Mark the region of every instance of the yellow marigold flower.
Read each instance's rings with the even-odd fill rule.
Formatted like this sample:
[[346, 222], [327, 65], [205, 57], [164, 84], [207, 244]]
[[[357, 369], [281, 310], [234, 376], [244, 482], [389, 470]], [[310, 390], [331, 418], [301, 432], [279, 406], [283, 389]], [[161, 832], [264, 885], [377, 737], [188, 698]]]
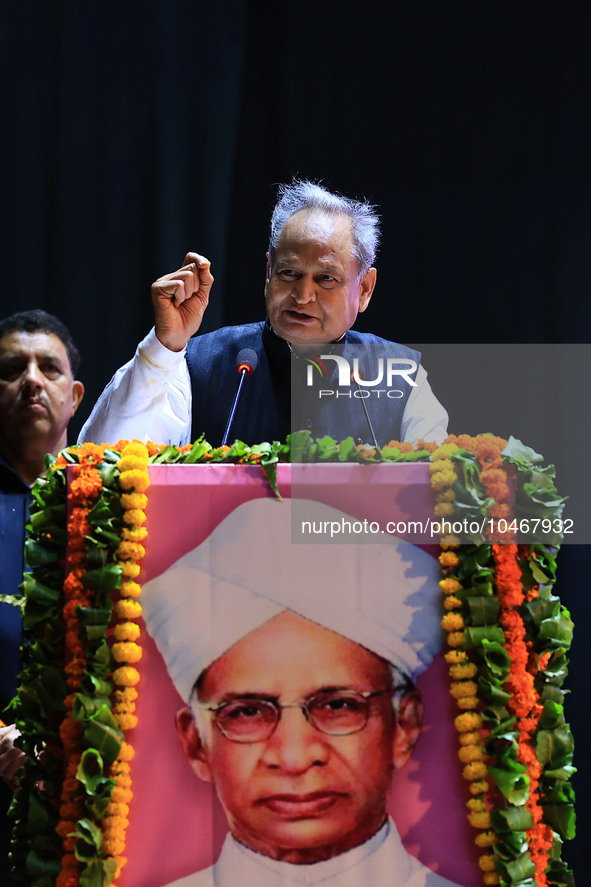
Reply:
[[476, 828], [483, 830], [490, 828], [490, 814], [487, 812], [474, 812], [468, 814], [468, 819], [471, 825]]
[[124, 731], [134, 729], [137, 725], [138, 721], [138, 717], [134, 714], [128, 713], [124, 713], [116, 712], [116, 716], [120, 729]]
[[453, 665], [458, 664], [468, 659], [467, 653], [462, 650], [450, 650], [445, 655], [445, 659], [448, 664]]
[[436, 491], [442, 491], [444, 488], [452, 486], [456, 480], [456, 475], [454, 471], [442, 471], [432, 475], [431, 480], [431, 486]]
[[482, 725], [482, 718], [478, 713], [474, 712], [469, 713], [467, 712], [457, 716], [454, 721], [456, 729], [459, 733], [471, 732], [479, 729]]
[[135, 663], [141, 660], [143, 653], [141, 646], [131, 641], [115, 642], [112, 647], [112, 652], [114, 657], [117, 662]]
[[467, 806], [470, 811], [475, 812], [485, 812], [487, 809], [486, 805], [483, 800], [473, 798], [467, 801]]
[[489, 873], [484, 873], [483, 878], [483, 882], [486, 887], [489, 885], [496, 885], [500, 884], [500, 878], [497, 872], [491, 872]]
[[442, 628], [449, 632], [460, 631], [465, 627], [463, 619], [459, 613], [453, 612], [449, 612], [444, 615], [441, 621]]
[[468, 680], [462, 681], [453, 682], [450, 687], [450, 692], [453, 697], [457, 699], [470, 696], [474, 696], [477, 692], [477, 686], [473, 681]]
[[443, 599], [443, 607], [447, 610], [457, 609], [461, 607], [461, 600], [453, 595], [450, 595]]
[[482, 737], [479, 731], [473, 730], [475, 731], [470, 731], [460, 734], [458, 738], [460, 745], [464, 746], [473, 745], [478, 745], [481, 743]]
[[128, 598], [126, 599], [117, 601], [115, 605], [115, 611], [117, 616], [121, 619], [136, 619], [140, 617], [142, 613], [142, 608], [139, 602]]
[[150, 483], [149, 477], [147, 471], [136, 469], [122, 472], [119, 479], [119, 484], [122, 489], [127, 490], [133, 489], [136, 492], [143, 493], [148, 487]]
[[131, 790], [122, 788], [116, 785], [112, 789], [111, 803], [124, 803], [129, 804], [133, 797], [133, 793]]
[[453, 647], [457, 647], [463, 645], [464, 635], [464, 631], [456, 631], [450, 633], [447, 638], [447, 642], [449, 646]]
[[122, 531], [122, 540], [124, 541], [138, 543], [146, 539], [148, 532], [147, 527], [138, 527], [131, 529], [125, 526]]
[[146, 515], [144, 511], [139, 509], [131, 509], [125, 511], [123, 517], [124, 523], [137, 527], [142, 525], [146, 520]]
[[116, 669], [113, 674], [113, 679], [115, 683], [121, 686], [136, 686], [140, 679], [140, 674], [134, 667], [128, 666], [123, 666]]
[[449, 460], [459, 449], [456, 443], [452, 442], [448, 443], [445, 443], [439, 446], [432, 454], [431, 458], [432, 462], [440, 460]]
[[137, 690], [132, 687], [125, 687], [125, 688], [116, 690], [114, 694], [115, 702], [118, 704], [126, 704], [135, 702], [138, 698], [139, 695]]
[[125, 850], [126, 842], [125, 838], [122, 838], [116, 835], [108, 838], [104, 835], [103, 840], [103, 845], [106, 855], [110, 857], [115, 857]]
[[475, 745], [466, 745], [468, 746], [461, 747], [458, 752], [458, 757], [461, 763], [468, 764], [477, 761], [483, 760], [484, 754], [481, 748]]
[[130, 454], [128, 455], [123, 455], [117, 464], [119, 469], [122, 474], [131, 471], [137, 471], [146, 472], [148, 462], [146, 450], [146, 455], [142, 456]]
[[494, 832], [490, 831], [483, 831], [476, 835], [474, 840], [476, 845], [481, 848], [494, 846], [495, 842], [495, 836]]
[[117, 624], [114, 629], [115, 638], [119, 641], [135, 641], [139, 638], [141, 630], [137, 623], [127, 621], [122, 623]]
[[127, 580], [122, 583], [120, 590], [121, 597], [130, 597], [134, 599], [139, 598], [142, 590], [140, 585], [138, 583], [128, 580]]
[[108, 809], [108, 815], [113, 816], [119, 816], [123, 817], [128, 818], [129, 814], [129, 805], [124, 803], [118, 802], [110, 803]]
[[493, 854], [486, 854], [480, 856], [478, 862], [479, 866], [483, 872], [492, 872], [496, 871], [495, 863]]
[[456, 699], [456, 703], [459, 708], [465, 711], [469, 711], [474, 709], [478, 706], [479, 700], [476, 696], [469, 696]]
[[476, 780], [478, 781], [471, 782], [469, 788], [470, 792], [475, 795], [484, 793], [488, 791], [489, 787], [488, 782], [484, 780]]
[[457, 680], [463, 680], [472, 678], [476, 676], [478, 670], [476, 665], [471, 662], [467, 661], [464, 663], [450, 666], [449, 673], [451, 678]]
[[456, 536], [452, 534], [448, 534], [441, 537], [440, 541], [440, 545], [443, 546], [457, 547], [460, 543], [461, 540]]
[[440, 492], [438, 497], [439, 501], [446, 502], [454, 502], [456, 498], [456, 495], [453, 489], [449, 488]]
[[445, 551], [440, 554], [438, 559], [441, 565], [446, 568], [452, 568], [456, 567], [459, 563], [459, 559], [456, 553], [452, 551]]
[[462, 587], [461, 583], [456, 579], [452, 577], [448, 577], [444, 579], [439, 581], [439, 586], [442, 592], [447, 595], [450, 594], [454, 594], [463, 588]]
[[122, 569], [122, 573], [123, 577], [134, 579], [138, 577], [141, 571], [140, 565], [135, 563], [131, 561], [125, 561], [120, 564]]
[[446, 517], [452, 515], [454, 511], [453, 505], [449, 502], [442, 501], [436, 504], [434, 508], [434, 512], [436, 517]]
[[123, 442], [120, 451], [124, 456], [130, 453], [137, 455], [144, 455], [147, 457], [149, 453], [148, 445], [139, 439], [134, 439], [131, 441]]
[[143, 511], [146, 509], [148, 501], [146, 494], [142, 493], [121, 493], [120, 500], [122, 507], [126, 510], [138, 510]]
[[126, 541], [121, 541], [117, 550], [117, 557], [121, 560], [132, 560], [136, 561], [142, 559], [145, 555], [145, 550], [144, 546], [138, 543]]
[[[483, 762], [478, 761], [467, 764], [464, 768], [463, 773], [464, 778], [471, 782], [478, 779], [483, 779], [487, 774], [487, 767]], [[484, 824], [483, 828], [487, 828], [489, 826]]]

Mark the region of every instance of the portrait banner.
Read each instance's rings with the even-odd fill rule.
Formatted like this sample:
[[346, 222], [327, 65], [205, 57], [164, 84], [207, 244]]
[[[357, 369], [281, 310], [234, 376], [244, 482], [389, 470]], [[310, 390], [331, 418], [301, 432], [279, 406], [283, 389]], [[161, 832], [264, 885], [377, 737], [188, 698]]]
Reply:
[[[141, 574], [143, 612], [137, 726], [125, 736], [136, 752], [130, 766], [133, 789], [121, 887], [222, 884], [255, 885], [327, 882], [342, 885], [372, 884], [479, 885], [478, 853], [466, 814], [468, 794], [459, 763], [454, 700], [450, 697], [441, 621], [437, 546], [419, 545], [391, 535], [359, 540], [346, 523], [367, 517], [372, 500], [388, 511], [374, 520], [404, 518], [404, 497], [423, 502], [425, 515], [433, 506], [427, 465], [416, 464], [388, 473], [383, 466], [310, 466], [293, 502], [290, 465], [278, 465], [277, 481], [282, 500], [275, 496], [257, 467], [151, 465], [146, 548]], [[342, 522], [345, 545], [332, 545], [329, 539], [308, 541], [292, 525], [311, 513], [318, 520]], [[424, 699], [422, 724], [410, 726], [416, 707], [405, 700]], [[373, 482], [380, 487], [380, 496], [371, 495]]]

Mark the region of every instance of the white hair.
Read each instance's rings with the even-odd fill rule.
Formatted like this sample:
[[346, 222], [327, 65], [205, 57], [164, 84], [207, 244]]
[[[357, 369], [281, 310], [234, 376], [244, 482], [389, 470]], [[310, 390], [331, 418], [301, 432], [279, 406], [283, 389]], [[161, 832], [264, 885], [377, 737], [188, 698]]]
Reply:
[[284, 184], [279, 186], [279, 197], [272, 214], [269, 247], [270, 258], [277, 246], [282, 229], [290, 217], [302, 210], [315, 210], [331, 216], [346, 215], [350, 220], [353, 242], [353, 257], [358, 263], [361, 277], [374, 263], [380, 237], [379, 218], [374, 206], [365, 201], [355, 200], [329, 191], [322, 186], [311, 181], [295, 179], [290, 185]]

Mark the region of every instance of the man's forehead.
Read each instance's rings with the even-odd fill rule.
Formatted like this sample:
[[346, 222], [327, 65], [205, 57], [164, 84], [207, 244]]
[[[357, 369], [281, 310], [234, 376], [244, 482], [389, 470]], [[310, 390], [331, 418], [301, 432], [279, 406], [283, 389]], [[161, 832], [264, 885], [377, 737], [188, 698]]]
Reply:
[[61, 339], [53, 333], [42, 331], [14, 331], [4, 335], [0, 339], [0, 358], [8, 359], [23, 356], [50, 357], [68, 363], [67, 351]]
[[350, 218], [342, 214], [335, 215], [318, 210], [309, 210], [305, 209], [297, 212], [288, 219], [281, 232], [278, 243], [277, 250], [292, 249], [294, 244], [312, 242], [336, 246], [350, 250], [353, 244]]

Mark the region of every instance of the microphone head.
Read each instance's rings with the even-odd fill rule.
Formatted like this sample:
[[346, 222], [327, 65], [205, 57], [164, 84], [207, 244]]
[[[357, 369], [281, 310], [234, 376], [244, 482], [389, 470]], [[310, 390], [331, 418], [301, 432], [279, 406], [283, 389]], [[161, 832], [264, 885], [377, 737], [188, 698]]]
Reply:
[[244, 348], [239, 351], [236, 358], [236, 368], [239, 374], [245, 371], [247, 375], [251, 374], [256, 369], [258, 362], [258, 356], [251, 348]]

